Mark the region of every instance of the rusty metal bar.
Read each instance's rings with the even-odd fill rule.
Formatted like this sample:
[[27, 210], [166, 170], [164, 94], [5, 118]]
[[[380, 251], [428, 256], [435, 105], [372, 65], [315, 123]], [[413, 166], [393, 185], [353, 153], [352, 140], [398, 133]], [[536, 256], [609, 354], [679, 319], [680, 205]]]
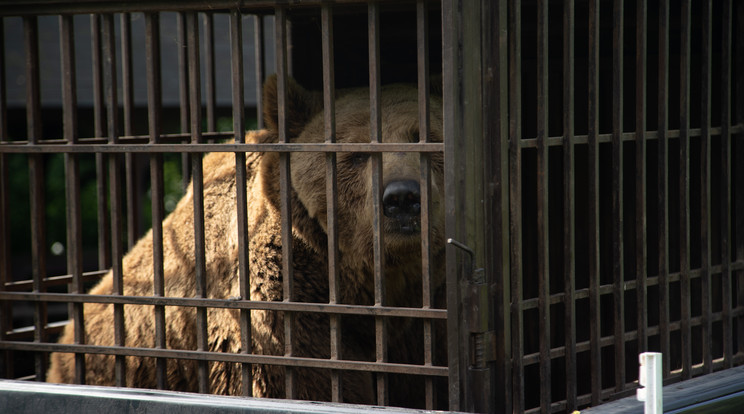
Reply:
[[[123, 272], [122, 259], [124, 252], [124, 247], [122, 243], [123, 219], [123, 186], [121, 181], [122, 163], [122, 155], [114, 154], [108, 158], [110, 201], [111, 248], [113, 283], [113, 290], [115, 294], [123, 295]], [[102, 16], [102, 49], [103, 55], [104, 89], [107, 112], [107, 135], [110, 143], [118, 143], [119, 123], [117, 88], [116, 53], [116, 43], [114, 21], [114, 15], [108, 14]], [[125, 342], [124, 311], [123, 306], [116, 304], [114, 308], [114, 343], [122, 347]], [[115, 376], [117, 386], [125, 386], [126, 364], [123, 356], [117, 356], [115, 363]]]
[[613, 294], [615, 369], [615, 391], [622, 392], [625, 386], [625, 346], [624, 335], [625, 327], [624, 290], [623, 286], [624, 282], [623, 217], [623, 144], [622, 140], [623, 124], [623, 106], [624, 24], [624, 0], [615, 0], [613, 4], [613, 43], [612, 110], [613, 117], [612, 126], [612, 227], [612, 269], [614, 285]]
[[[45, 182], [44, 159], [42, 155], [31, 155], [29, 159], [29, 172], [31, 223], [32, 262], [33, 290], [40, 293], [43, 289], [42, 281], [47, 271], [46, 251], [46, 219], [45, 215], [46, 207], [44, 194]], [[29, 141], [32, 145], [42, 139], [42, 124], [41, 115], [38, 22], [36, 17], [23, 17], [26, 73], [26, 103], [27, 134]], [[36, 303], [34, 309], [34, 342], [46, 342], [45, 328], [47, 317], [45, 303]], [[35, 373], [37, 381], [44, 381], [46, 372], [47, 356], [38, 352], [35, 356]]]
[[[425, 143], [288, 143], [270, 143], [250, 144], [246, 143], [224, 144], [219, 143], [211, 144], [206, 143], [192, 144], [149, 144], [145, 143], [127, 144], [122, 143], [102, 145], [98, 141], [84, 140], [80, 139], [81, 144], [70, 146], [61, 143], [37, 145], [32, 146], [27, 144], [0, 144], [0, 153], [26, 153], [30, 154], [75, 152], [82, 153], [124, 153], [128, 152], [149, 153], [183, 152], [188, 153], [223, 152], [278, 152], [282, 153], [299, 152], [420, 152], [435, 153], [443, 151], [443, 144], [435, 142]], [[233, 138], [233, 133], [227, 134], [202, 134], [223, 138]], [[162, 134], [160, 139], [165, 142], [167, 138], [172, 138], [174, 134]], [[177, 141], [183, 134], [175, 134]]]
[[[83, 268], [82, 224], [81, 209], [79, 167], [79, 157], [75, 154], [65, 154], [66, 201], [67, 231], [67, 272], [72, 275], [72, 282], [69, 289], [73, 293], [84, 293], [84, 288], [82, 276]], [[77, 116], [77, 97], [73, 16], [60, 16], [60, 41], [62, 81], [63, 115], [64, 135], [69, 144], [74, 144], [78, 141]], [[83, 307], [83, 303], [73, 303], [71, 317], [75, 325], [74, 344], [85, 344], [85, 329]], [[85, 355], [78, 352], [75, 356], [75, 364], [80, 371], [80, 377], [85, 378]]]
[[669, 266], [668, 262], [669, 242], [668, 195], [668, 98], [669, 64], [669, 5], [668, 0], [660, 0], [659, 4], [658, 87], [658, 131], [657, 152], [658, 156], [657, 165], [658, 171], [657, 204], [658, 240], [659, 318], [659, 330], [660, 350], [663, 355], [663, 376], [668, 378], [670, 371], [670, 339], [669, 316]]
[[702, 65], [701, 78], [701, 141], [700, 150], [701, 166], [700, 171], [701, 246], [701, 305], [703, 321], [702, 328], [702, 342], [703, 370], [706, 374], [712, 372], [712, 360], [713, 348], [712, 337], [713, 333], [712, 326], [712, 254], [711, 249], [712, 233], [711, 163], [712, 159], [710, 127], [712, 119], [711, 115], [712, 35], [712, 2], [705, 2], [703, 6], [702, 19], [702, 33], [703, 39], [701, 51], [701, 61]]
[[254, 52], [255, 62], [254, 69], [255, 73], [256, 95], [256, 109], [257, 129], [264, 129], [263, 108], [263, 96], [261, 87], [264, 82], [264, 65], [265, 61], [264, 42], [264, 32], [263, 15], [254, 15]]
[[9, 140], [7, 126], [8, 122], [7, 105], [7, 83], [5, 79], [6, 73], [5, 39], [5, 30], [4, 19], [0, 17], [0, 143]]
[[[178, 152], [182, 147], [184, 152], [235, 152], [235, 148], [241, 147], [241, 150], [264, 152], [294, 152], [298, 151], [315, 152], [372, 152], [376, 151], [429, 152], [442, 152], [443, 143], [432, 142], [423, 144], [411, 143], [335, 143], [328, 147], [323, 143], [257, 144], [234, 144], [206, 143], [195, 145], [184, 142], [183, 147], [169, 146], [190, 138], [190, 133], [161, 133], [161, 144], [146, 148], [150, 135], [119, 136], [119, 144], [100, 146], [107, 143], [106, 137], [79, 138], [80, 145], [68, 148], [62, 138], [43, 139], [37, 146], [29, 146], [27, 140], [20, 139], [5, 143], [0, 143], [0, 152], [19, 153], [83, 152], [90, 153], [135, 152]], [[232, 131], [228, 132], [203, 132], [202, 137], [218, 140], [227, 140], [233, 137]], [[522, 149], [537, 148], [536, 138], [524, 138], [519, 142]], [[563, 135], [547, 137], [547, 145], [554, 147], [563, 146]], [[576, 134], [574, 138], [574, 145], [588, 145], [588, 134]], [[744, 132], [744, 123], [730, 124], [730, 133], [737, 134]], [[612, 133], [603, 133], [598, 135], [598, 143], [611, 143]], [[636, 141], [636, 132], [623, 132], [622, 137], [623, 142]], [[645, 140], [656, 141], [659, 137], [657, 129], [645, 133]], [[679, 130], [667, 129], [666, 138], [679, 138]], [[701, 128], [691, 128], [688, 133], [691, 138], [701, 136]], [[710, 127], [710, 135], [721, 135], [721, 126]]]
[[[370, 142], [375, 143], [382, 142], [381, 97], [380, 58], [380, 19], [379, 5], [373, 2], [368, 4], [368, 47], [370, 98]], [[384, 231], [382, 213], [382, 190], [383, 186], [382, 165], [382, 153], [374, 153], [371, 157], [372, 183], [373, 194], [372, 198], [373, 208], [372, 220], [373, 224], [374, 289], [374, 305], [380, 307], [385, 304], [384, 273], [385, 264], [384, 243]], [[386, 320], [378, 316], [375, 320], [375, 348], [376, 362], [381, 363], [387, 362], [387, 337]], [[379, 372], [377, 376], [377, 405], [388, 405], [387, 376]]]
[[[733, 163], [737, 167], [734, 179], [735, 187], [740, 190], [735, 193], [734, 205], [738, 207], [735, 209], [734, 228], [736, 243], [734, 249], [737, 262], [744, 261], [744, 207], [744, 193], [741, 189], [744, 185], [744, 145], [740, 134]], [[733, 116], [737, 125], [744, 125], [744, 78], [741, 74], [741, 68], [744, 68], [744, 29], [744, 3], [738, 1], [735, 13], [736, 19], [735, 25], [740, 29], [735, 32], [736, 36], [734, 42], [737, 46], [733, 52], [734, 66], [740, 69], [735, 81], [735, 105], [736, 111]], [[740, 269], [735, 273], [738, 287], [736, 295], [736, 309], [744, 309], [744, 270]], [[744, 353], [744, 317], [740, 316], [738, 320], [737, 329], [738, 354]]]
[[551, 399], [550, 316], [550, 298], [549, 229], [549, 187], [548, 170], [549, 158], [547, 141], [548, 135], [549, 100], [548, 81], [549, 46], [548, 37], [548, 0], [539, 0], [537, 4], [537, 104], [537, 190], [537, 218], [536, 222], [537, 230], [537, 260], [539, 331], [540, 373], [540, 405], [542, 413], [550, 411]]
[[322, 359], [253, 354], [247, 355], [240, 353], [208, 352], [189, 350], [163, 349], [131, 347], [80, 345], [11, 341], [7, 341], [0, 344], [0, 349], [7, 350], [16, 350], [40, 352], [61, 352], [112, 355], [159, 358], [196, 360], [205, 362], [216, 361], [235, 363], [261, 364], [288, 367], [332, 369], [414, 375], [425, 375], [443, 377], [447, 377], [447, 369], [443, 367], [393, 363], [380, 363], [361, 361], [333, 361], [329, 359]]
[[[235, 152], [235, 148], [241, 147], [241, 150], [264, 152], [294, 152], [298, 151], [315, 152], [372, 152], [376, 151], [429, 152], [441, 152], [444, 144], [433, 142], [421, 144], [413, 143], [335, 143], [328, 147], [323, 143], [257, 144], [236, 144], [206, 143], [194, 145], [184, 142], [183, 147], [169, 146], [163, 144], [174, 144], [190, 138], [190, 133], [170, 133], [161, 135], [161, 144], [145, 149], [150, 135], [119, 136], [119, 144], [100, 146], [108, 142], [106, 137], [79, 138], [80, 145], [68, 148], [62, 138], [45, 139], [36, 146], [28, 146], [28, 141], [20, 140], [0, 144], [0, 151], [18, 153], [85, 152], [89, 153], [132, 152], [179, 152], [181, 147], [186, 152]], [[217, 140], [233, 138], [232, 132], [202, 132], [203, 137]], [[519, 142], [522, 149], [537, 148], [537, 139], [533, 138], [524, 138]], [[563, 146], [563, 135], [547, 137], [547, 145], [554, 147]], [[588, 134], [578, 135], [574, 135], [574, 145], [588, 145]], [[603, 133], [598, 135], [598, 143], [612, 143], [612, 133]], [[730, 133], [737, 134], [744, 132], [744, 123], [730, 125]], [[623, 132], [622, 137], [623, 142], [636, 141], [636, 132]], [[646, 140], [657, 140], [659, 136], [657, 129], [644, 133]], [[667, 129], [666, 138], [679, 138], [679, 130]], [[701, 128], [691, 128], [688, 133], [691, 138], [701, 136]], [[710, 135], [721, 135], [721, 126], [710, 127]]]
[[[485, 392], [486, 395], [475, 396], [481, 409], [490, 409], [496, 412], [511, 412], [512, 373], [511, 368], [511, 336], [509, 307], [511, 286], [509, 266], [509, 131], [508, 94], [509, 86], [507, 2], [481, 2], [481, 8], [484, 18], [481, 28], [472, 29], [473, 32], [483, 31], [482, 58], [483, 65], [482, 94], [483, 110], [482, 115], [484, 141], [483, 145], [484, 161], [483, 176], [484, 188], [489, 188], [493, 195], [485, 198], [483, 228], [490, 230], [484, 235], [484, 253], [485, 283], [490, 284], [491, 308], [484, 310], [493, 314], [493, 363], [484, 363], [490, 384], [474, 383], [472, 394]], [[470, 371], [483, 375], [475, 369]]]
[[214, 20], [212, 11], [202, 13], [204, 29], [204, 63], [205, 71], [204, 76], [205, 80], [206, 108], [206, 131], [216, 131], [216, 121], [215, 117], [216, 97], [215, 70], [214, 33]]
[[[196, 297], [207, 298], [207, 288], [205, 246], [205, 229], [204, 188], [202, 162], [202, 154], [196, 153], [190, 153], [194, 214], [195, 269], [196, 289]], [[202, 122], [201, 101], [201, 83], [198, 16], [196, 12], [187, 12], [185, 16], [185, 28], [188, 53], [189, 96], [191, 143], [196, 144], [202, 142], [201, 127]], [[197, 350], [202, 351], [208, 350], [208, 332], [207, 309], [199, 306], [196, 311]], [[200, 393], [209, 393], [209, 365], [207, 361], [200, 361], [198, 365], [198, 387]]]
[[721, 208], [720, 212], [721, 228], [721, 238], [720, 242], [722, 270], [721, 275], [722, 281], [723, 345], [724, 367], [729, 368], [733, 366], [733, 334], [732, 297], [731, 293], [732, 289], [731, 254], [732, 228], [731, 193], [732, 175], [731, 152], [732, 148], [731, 119], [732, 84], [731, 80], [732, 46], [732, 0], [724, 0], [721, 25], [722, 36], [721, 43], [721, 143]]
[[646, 0], [636, 0], [636, 63], [635, 114], [635, 184], [636, 188], [635, 201], [635, 235], [636, 239], [635, 254], [636, 278], [637, 285], [636, 292], [636, 297], [638, 345], [638, 353], [648, 351], [648, 320], [647, 267], [648, 263], [647, 252], [648, 245], [647, 236], [647, 166], [647, 148], [645, 136], [646, 127], [647, 93], [647, 66], [648, 8]]
[[521, 87], [521, 39], [522, 35], [521, 22], [521, 1], [513, 0], [509, 3], [508, 16], [509, 68], [509, 191], [509, 199], [510, 221], [509, 225], [510, 243], [510, 278], [511, 282], [510, 291], [511, 301], [510, 312], [511, 316], [512, 382], [512, 408], [514, 412], [520, 412], [524, 410], [524, 397], [523, 358], [524, 354], [523, 337], [523, 316], [521, 305], [523, 297], [522, 278], [523, 273], [522, 256], [522, 247], [521, 166], [521, 153], [520, 142], [522, 138]]
[[[335, 116], [335, 89], [333, 13], [332, 5], [324, 4], [321, 8], [321, 27], [324, 117], [324, 142], [331, 143], [336, 141]], [[329, 304], [336, 304], [339, 299], [338, 244], [337, 211], [337, 160], [336, 153], [328, 152], [326, 156], [326, 191], [328, 262], [329, 294]], [[330, 315], [330, 355], [331, 361], [341, 359], [342, 332], [339, 315]], [[343, 402], [342, 383], [342, 378], [339, 371], [333, 370], [331, 374], [331, 398], [333, 402]]]
[[[236, 197], [237, 213], [239, 291], [240, 297], [244, 300], [250, 300], [250, 284], [248, 224], [247, 209], [247, 187], [246, 156], [244, 152], [236, 152]], [[230, 14], [231, 69], [232, 87], [233, 127], [235, 143], [245, 143], [244, 98], [243, 59], [242, 51], [243, 45], [242, 15], [239, 9], [233, 9]], [[251, 315], [249, 310], [241, 310], [240, 317], [241, 353], [249, 355], [252, 351]], [[252, 365], [243, 363], [241, 367], [241, 395], [246, 396], [252, 396]]]
[[680, 115], [679, 190], [680, 194], [679, 205], [680, 210], [679, 225], [680, 280], [681, 310], [681, 340], [682, 378], [687, 379], [691, 378], [692, 356], [692, 334], [690, 324], [691, 313], [690, 286], [690, 192], [689, 184], [690, 178], [690, 141], [689, 137], [690, 87], [690, 65], [691, 9], [690, 0], [683, 0], [681, 4], [680, 63]]
[[564, 319], [565, 339], [566, 397], [567, 411], [577, 410], [577, 397], [576, 332], [575, 292], [576, 283], [575, 236], [576, 221], [575, 216], [575, 155], [573, 138], [575, 131], [575, 64], [575, 5], [573, 0], [564, 1], [563, 13], [563, 162], [563, 178], [564, 192], [563, 196], [564, 262]]
[[[179, 48], [178, 58], [179, 76], [179, 92], [180, 114], [180, 133], [190, 133], [190, 98], [189, 93], [190, 77], [188, 61], [189, 54], [186, 29], [186, 13], [182, 11], [177, 14], [177, 45]], [[185, 192], [189, 184], [191, 177], [190, 157], [184, 153], [181, 157], [181, 171], [182, 187]]]
[[[98, 256], [98, 263], [99, 269], [107, 269], [111, 267], [110, 230], [108, 223], [108, 196], [106, 174], [107, 155], [102, 154], [96, 154], [97, 200]], [[92, 77], [93, 89], [94, 117], [94, 129], [96, 137], [104, 137], [105, 119], [104, 109], [103, 64], [101, 40], [101, 15], [90, 15], [91, 33]]]
[[120, 37], [122, 62], [121, 63], [122, 72], [121, 77], [122, 80], [123, 126], [124, 135], [132, 135], [133, 100], [134, 84], [132, 69], [132, 46], [131, 23], [132, 19], [130, 13], [122, 13], [120, 16]]
[[590, 0], [589, 5], [588, 38], [589, 44], [588, 73], [588, 176], [589, 187], [588, 191], [589, 205], [588, 229], [589, 267], [590, 334], [591, 350], [591, 383], [592, 405], [600, 403], [602, 386], [601, 382], [602, 362], [600, 341], [601, 331], [600, 304], [600, 266], [599, 195], [599, 145], [598, 141], [599, 127], [599, 47], [600, 39], [599, 0]]
[[241, 301], [226, 299], [185, 298], [173, 297], [145, 296], [107, 295], [75, 294], [36, 292], [24, 292], [2, 291], [0, 295], [0, 299], [55, 302], [74, 302], [117, 304], [148, 305], [177, 306], [206, 307], [226, 309], [241, 309], [298, 312], [309, 312], [348, 315], [417, 318], [444, 320], [448, 317], [445, 309], [429, 309], [398, 307], [380, 307], [360, 305], [307, 303], [303, 302]]
[[[151, 143], [158, 143], [160, 139], [161, 129], [162, 87], [161, 76], [160, 30], [160, 16], [156, 13], [146, 13], [145, 17], [146, 63], [148, 94], [148, 129]], [[162, 221], [165, 215], [164, 200], [163, 154], [150, 154], [151, 193], [153, 256], [153, 296], [165, 296], [163, 237]], [[155, 320], [155, 345], [158, 350], [167, 348], [166, 341], [165, 307], [157, 304], [154, 308]], [[158, 389], [167, 389], [167, 361], [163, 358], [157, 358], [156, 363], [156, 380]]]
[[[134, 104], [134, 83], [132, 65], [131, 15], [123, 12], [120, 16], [121, 65], [122, 71], [121, 78], [123, 113], [123, 131], [125, 136], [132, 135]], [[128, 152], [125, 156], [125, 177], [127, 221], [127, 246], [130, 250], [143, 232], [140, 211], [142, 189], [138, 179], [137, 156]]]
[[[213, 0], [206, 3], [202, 1], [185, 1], [175, 2], [171, 0], [136, 1], [113, 4], [108, 0], [86, 1], [55, 1], [41, 0], [39, 1], [17, 2], [8, 2], [0, 6], [0, 15], [7, 16], [19, 16], [52, 14], [57, 15], [61, 14], [100, 13], [116, 13], [128, 11], [133, 12], [192, 11], [201, 11], [207, 8], [214, 10], [227, 10], [236, 7], [264, 12], [276, 6], [277, 0]], [[303, 7], [314, 6], [321, 6], [325, 0], [316, 0], [312, 1], [304, 0], [294, 1], [286, 3]], [[355, 4], [364, 4], [368, 0], [344, 0], [340, 3]], [[395, 4], [400, 0], [376, 0], [382, 3]]]
[[[291, 194], [291, 174], [289, 153], [281, 153], [280, 158], [280, 190], [282, 241], [282, 261], [283, 299], [285, 303], [293, 301], [294, 295], [292, 217]], [[276, 7], [275, 12], [275, 45], [277, 78], [278, 132], [279, 143], [285, 144], [290, 141], [290, 131], [288, 131], [288, 58], [289, 50], [287, 29], [288, 25], [285, 7]], [[293, 329], [294, 315], [286, 312], [283, 317], [284, 321], [284, 353], [285, 357], [291, 357], [294, 352]], [[290, 367], [286, 369], [286, 398], [292, 399], [296, 396], [294, 373]]]
[[[428, 14], [429, 10], [427, 2], [423, 0], [418, 0], [416, 4], [417, 62], [419, 142], [425, 143], [430, 141], [430, 112], [429, 97], [430, 87], [429, 64], [429, 23]], [[430, 241], [431, 237], [430, 217], [431, 205], [431, 159], [428, 153], [420, 153], [420, 160], [421, 247], [422, 259], [422, 307], [426, 309], [433, 307], [433, 300]], [[424, 365], [432, 366], [435, 353], [435, 342], [433, 338], [433, 323], [429, 320], [424, 320], [423, 324], [424, 336]], [[425, 408], [431, 410], [435, 409], [436, 399], [433, 379], [428, 376], [425, 380]]]
[[[8, 283], [12, 281], [12, 268], [10, 240], [10, 215], [9, 202], [10, 198], [8, 158], [0, 152], [0, 291], [4, 291]], [[0, 143], [8, 141], [7, 128], [7, 102], [5, 65], [6, 61], [5, 52], [5, 32], [4, 19], [0, 18]], [[12, 305], [5, 301], [0, 304], [0, 342], [8, 339], [7, 332], [13, 329]], [[12, 351], [5, 351], [0, 358], [0, 374], [5, 378], [14, 378], [14, 360]]]

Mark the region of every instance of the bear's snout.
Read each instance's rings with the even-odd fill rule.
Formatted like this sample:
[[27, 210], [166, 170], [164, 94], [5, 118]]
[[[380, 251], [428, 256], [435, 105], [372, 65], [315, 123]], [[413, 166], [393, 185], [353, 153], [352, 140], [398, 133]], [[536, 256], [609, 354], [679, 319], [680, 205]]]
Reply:
[[413, 180], [402, 180], [400, 181], [393, 181], [387, 184], [384, 190], [383, 197], [383, 209], [384, 215], [393, 221], [396, 230], [401, 233], [408, 234], [412, 234], [420, 230], [419, 217], [421, 209], [420, 198], [420, 187], [418, 182]]

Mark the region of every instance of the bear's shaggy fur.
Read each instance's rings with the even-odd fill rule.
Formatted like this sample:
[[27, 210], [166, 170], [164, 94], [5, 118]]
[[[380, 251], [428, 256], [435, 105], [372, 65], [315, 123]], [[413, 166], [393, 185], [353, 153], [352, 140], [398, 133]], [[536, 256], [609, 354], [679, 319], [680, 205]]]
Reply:
[[[337, 172], [339, 304], [374, 305], [373, 273], [372, 171], [369, 154], [339, 152]], [[328, 303], [326, 176], [324, 153], [298, 152], [291, 154], [292, 233], [294, 302]], [[279, 168], [279, 153], [248, 153], [246, 163], [247, 171], [250, 301], [283, 301]], [[210, 153], [203, 158], [207, 297], [223, 299], [239, 297], [235, 154], [231, 153]], [[403, 231], [396, 221], [383, 216], [386, 306], [420, 307], [422, 303], [421, 278], [421, 243], [418, 231]], [[192, 297], [196, 296], [193, 209], [193, 189], [191, 185], [175, 210], [163, 222], [165, 295], [171, 297]], [[384, 142], [418, 142], [418, 109], [416, 87], [396, 85], [382, 88], [382, 134]], [[293, 142], [324, 142], [321, 96], [304, 90], [290, 79], [288, 95], [288, 134]], [[337, 141], [342, 143], [369, 142], [369, 92], [365, 89], [339, 91], [336, 103]], [[433, 284], [438, 293], [437, 306], [443, 306], [443, 161], [440, 154], [431, 154], [431, 219]], [[330, 358], [329, 315], [305, 312], [295, 314], [292, 335], [294, 357]], [[123, 259], [124, 295], [153, 296], [153, 235], [149, 231]], [[375, 318], [362, 316], [342, 316], [341, 321], [341, 359], [375, 361]], [[391, 362], [423, 363], [422, 323], [403, 318], [390, 318], [388, 324], [388, 357]], [[284, 312], [253, 309], [250, 313], [252, 354], [284, 356]], [[208, 313], [208, 351], [241, 353], [240, 310], [209, 308]], [[165, 306], [167, 348], [179, 350], [197, 350], [196, 310], [192, 307]], [[155, 347], [154, 306], [124, 305], [125, 344], [130, 347]], [[114, 345], [113, 305], [86, 303], [84, 307], [86, 344]], [[330, 400], [330, 371], [325, 369], [292, 368], [296, 399]], [[419, 153], [386, 153], [382, 155], [383, 185], [396, 180], [421, 180]], [[285, 369], [279, 365], [252, 365], [253, 396], [285, 398]], [[358, 403], [377, 403], [374, 374], [364, 371], [343, 371], [343, 400]], [[209, 361], [210, 393], [241, 395], [241, 364]], [[197, 391], [197, 361], [169, 359], [166, 366], [169, 390]], [[126, 386], [156, 388], [156, 362], [154, 358], [126, 357]], [[265, 88], [267, 129], [248, 133], [248, 142], [277, 142], [277, 111], [276, 78], [271, 78]], [[114, 385], [114, 356], [88, 354], [86, 358], [86, 384]], [[420, 405], [421, 386], [412, 386], [416, 381], [391, 379], [390, 403], [396, 405]], [[74, 354], [53, 353], [48, 381], [68, 383], [74, 382]], [[431, 141], [442, 141], [441, 97], [431, 96]], [[110, 272], [89, 293], [96, 295], [113, 294], [113, 278]], [[68, 324], [59, 342], [73, 343], [75, 325]], [[440, 358], [444, 343], [437, 346]]]

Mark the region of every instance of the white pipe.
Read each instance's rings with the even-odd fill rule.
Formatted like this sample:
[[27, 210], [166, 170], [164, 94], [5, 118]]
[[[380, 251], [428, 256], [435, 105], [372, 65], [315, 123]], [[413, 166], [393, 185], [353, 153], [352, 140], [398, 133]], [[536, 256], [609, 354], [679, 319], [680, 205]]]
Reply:
[[662, 353], [646, 352], [639, 355], [640, 368], [639, 377], [639, 384], [641, 388], [637, 389], [637, 400], [645, 402], [644, 409], [645, 414], [663, 414], [663, 391], [662, 368]]

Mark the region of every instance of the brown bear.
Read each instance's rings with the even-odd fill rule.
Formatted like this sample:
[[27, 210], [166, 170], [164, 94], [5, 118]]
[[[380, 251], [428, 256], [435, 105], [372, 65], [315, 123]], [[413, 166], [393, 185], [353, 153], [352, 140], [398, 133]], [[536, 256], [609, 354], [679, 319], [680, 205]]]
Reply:
[[[382, 154], [386, 306], [422, 307], [420, 216], [420, 157], [418, 153], [386, 153]], [[337, 170], [339, 304], [374, 305], [372, 170], [368, 153], [338, 153]], [[329, 303], [325, 153], [297, 152], [290, 154], [294, 302]], [[247, 170], [250, 301], [283, 301], [279, 153], [247, 153]], [[231, 153], [210, 153], [203, 158], [207, 297], [223, 299], [239, 297], [235, 155]], [[171, 297], [194, 297], [196, 293], [192, 185], [163, 224], [165, 295]], [[382, 142], [418, 142], [417, 88], [406, 85], [392, 85], [381, 88]], [[291, 80], [288, 84], [287, 128], [291, 142], [324, 142], [322, 96], [308, 92]], [[369, 92], [367, 88], [336, 91], [336, 141], [343, 143], [370, 142]], [[443, 211], [443, 158], [439, 153], [431, 155], [431, 258], [438, 307], [443, 307], [444, 216]], [[320, 313], [295, 312], [292, 334], [293, 356], [316, 358], [330, 358], [329, 315]], [[123, 259], [123, 295], [151, 296], [153, 291], [153, 235], [149, 231]], [[388, 318], [388, 355], [390, 362], [423, 364], [422, 322], [404, 318]], [[342, 316], [340, 359], [375, 361], [375, 318], [363, 316]], [[284, 355], [284, 313], [279, 311], [251, 310], [252, 354]], [[209, 308], [208, 313], [208, 351], [235, 353], [241, 352], [240, 310]], [[196, 311], [193, 307], [165, 306], [167, 348], [185, 350], [197, 350]], [[154, 306], [124, 305], [125, 344], [129, 347], [155, 347]], [[85, 303], [84, 308], [86, 344], [110, 346], [114, 344], [113, 308], [110, 304]], [[330, 373], [328, 369], [293, 368], [294, 398], [330, 401]], [[278, 365], [252, 365], [253, 396], [285, 398], [285, 368]], [[344, 402], [377, 404], [375, 374], [364, 371], [342, 372]], [[210, 393], [240, 395], [242, 382], [240, 363], [209, 362]], [[266, 130], [247, 133], [248, 142], [269, 143], [278, 142], [276, 78], [269, 78], [264, 90]], [[166, 369], [169, 390], [197, 391], [197, 361], [168, 359]], [[127, 356], [125, 375], [127, 387], [156, 388], [156, 359]], [[114, 356], [87, 354], [85, 383], [103, 385], [114, 385]], [[422, 387], [412, 380], [391, 378], [389, 399], [390, 405], [419, 406]], [[74, 354], [53, 353], [48, 378], [49, 382], [74, 382]], [[442, 142], [442, 105], [440, 96], [430, 97], [431, 141]], [[110, 272], [89, 293], [97, 295], [113, 294], [113, 278]], [[68, 324], [59, 343], [73, 343], [75, 325]], [[438, 355], [443, 356], [442, 329], [437, 329]]]

